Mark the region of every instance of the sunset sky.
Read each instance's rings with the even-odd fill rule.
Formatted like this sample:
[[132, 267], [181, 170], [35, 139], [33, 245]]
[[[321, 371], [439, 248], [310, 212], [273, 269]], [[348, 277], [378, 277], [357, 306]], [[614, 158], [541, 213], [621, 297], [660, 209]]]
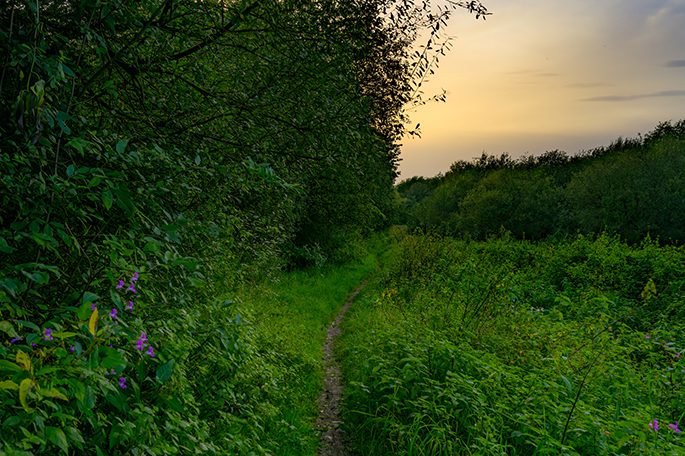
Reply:
[[421, 139], [404, 138], [399, 181], [415, 175], [431, 176], [446, 171], [454, 161], [471, 159], [485, 153], [499, 155], [505, 151], [515, 158], [525, 154], [539, 155], [548, 150], [560, 149], [570, 154], [608, 144], [620, 136], [633, 137], [651, 130], [661, 121], [685, 119], [685, 0], [481, 0], [493, 15], [477, 21], [464, 10], [454, 11], [446, 34], [454, 37], [451, 48], [424, 89], [426, 97], [446, 89], [448, 102], [427, 104], [411, 112], [412, 126], [421, 123]]

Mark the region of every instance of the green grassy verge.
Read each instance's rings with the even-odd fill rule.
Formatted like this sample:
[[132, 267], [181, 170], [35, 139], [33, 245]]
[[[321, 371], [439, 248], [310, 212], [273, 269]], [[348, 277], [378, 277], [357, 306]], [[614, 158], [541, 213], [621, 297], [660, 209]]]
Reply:
[[409, 236], [401, 244], [398, 255], [382, 279], [368, 288], [346, 318], [340, 352], [346, 381], [345, 422], [356, 441], [356, 450], [363, 455], [543, 455], [685, 454], [685, 444], [677, 424], [685, 418], [684, 366], [679, 358], [685, 349], [683, 318], [685, 298], [685, 248], [661, 247], [648, 240], [633, 248], [609, 236], [581, 237], [558, 243], [533, 243], [506, 238], [479, 243]]
[[313, 455], [318, 448], [319, 436], [312, 426], [318, 414], [317, 400], [322, 390], [322, 347], [326, 337], [326, 329], [353, 291], [378, 268], [378, 254], [384, 243], [377, 241], [368, 243], [368, 254], [358, 263], [281, 274], [263, 285], [242, 290], [237, 308], [246, 323], [241, 341], [249, 352], [245, 364], [241, 366], [241, 383], [252, 386], [243, 400], [250, 405], [240, 417], [246, 421], [239, 433], [245, 441], [235, 448], [246, 454]]

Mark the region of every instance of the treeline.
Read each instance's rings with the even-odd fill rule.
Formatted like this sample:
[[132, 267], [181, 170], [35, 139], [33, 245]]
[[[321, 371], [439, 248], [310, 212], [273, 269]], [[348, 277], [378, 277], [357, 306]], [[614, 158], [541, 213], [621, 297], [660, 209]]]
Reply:
[[616, 140], [612, 144], [571, 156], [559, 150], [549, 151], [539, 156], [527, 156], [514, 160], [505, 153], [498, 157], [485, 154], [472, 161], [456, 161], [445, 174], [431, 178], [415, 177], [401, 182], [396, 186], [403, 208], [401, 221], [411, 226], [444, 234], [482, 239], [506, 230], [518, 238], [537, 239], [577, 232], [588, 233], [608, 232], [618, 234], [629, 243], [638, 242], [648, 235], [663, 242], [685, 242], [685, 119], [674, 123], [662, 122], [651, 132], [638, 138]]

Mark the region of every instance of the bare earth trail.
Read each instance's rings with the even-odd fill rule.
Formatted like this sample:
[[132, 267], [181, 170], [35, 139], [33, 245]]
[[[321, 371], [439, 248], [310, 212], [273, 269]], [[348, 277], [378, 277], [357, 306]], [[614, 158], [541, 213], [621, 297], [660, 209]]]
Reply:
[[315, 427], [321, 431], [321, 448], [318, 456], [352, 456], [345, 450], [346, 438], [345, 434], [340, 428], [339, 408], [343, 395], [343, 389], [341, 383], [341, 374], [340, 365], [335, 356], [334, 352], [338, 337], [341, 333], [340, 325], [355, 296], [365, 287], [368, 281], [365, 281], [353, 292], [328, 329], [326, 342], [323, 347], [323, 364], [326, 372], [324, 380], [324, 390], [319, 399], [320, 412]]

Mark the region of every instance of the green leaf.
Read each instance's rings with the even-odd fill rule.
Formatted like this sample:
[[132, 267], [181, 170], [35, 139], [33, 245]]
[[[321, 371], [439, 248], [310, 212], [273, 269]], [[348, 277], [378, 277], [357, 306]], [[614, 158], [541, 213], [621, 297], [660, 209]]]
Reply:
[[23, 326], [27, 327], [36, 331], [40, 332], [40, 328], [36, 325], [30, 322], [28, 322], [21, 320], [15, 320], [15, 321]]
[[88, 302], [84, 302], [79, 308], [77, 312], [77, 317], [80, 321], [84, 321], [89, 317], [92, 307], [92, 303]]
[[11, 416], [3, 422], [3, 426], [6, 427], [12, 427], [16, 426], [21, 423], [21, 419], [19, 417], [15, 416]]
[[173, 369], [175, 365], [175, 360], [171, 358], [171, 360], [164, 364], [159, 367], [156, 371], [156, 378], [160, 383], [164, 383], [170, 379], [172, 375]]
[[129, 141], [127, 140], [121, 140], [117, 143], [116, 147], [116, 151], [120, 154], [123, 154]]
[[22, 368], [18, 365], [9, 361], [5, 360], [0, 360], [0, 371], [4, 371], [21, 372]]
[[199, 166], [201, 162], [201, 158], [198, 154], [195, 158], [195, 164]]
[[49, 274], [42, 272], [38, 271], [30, 272], [25, 270], [21, 270], [22, 274], [24, 275], [35, 282], [39, 283], [40, 284], [48, 283], [49, 279]]
[[77, 405], [79, 409], [83, 412], [92, 409], [95, 405], [95, 396], [91, 386], [87, 386], [83, 399], [77, 401]]
[[67, 176], [71, 176], [73, 175], [75, 171], [75, 167], [73, 165], [69, 165], [67, 168], [66, 172]]
[[64, 433], [61, 429], [49, 426], [46, 426], [46, 437], [55, 444], [66, 453], [68, 452], [68, 445], [66, 437]]
[[106, 209], [108, 210], [112, 207], [113, 203], [113, 197], [112, 192], [108, 189], [102, 192], [102, 201]]
[[573, 394], [573, 389], [571, 383], [568, 378], [562, 375], [560, 375], [561, 378], [565, 384], [570, 394]]
[[9, 335], [11, 337], [18, 337], [18, 335], [15, 330], [13, 325], [8, 321], [4, 320], [6, 321], [0, 321], [0, 331], [2, 331]]
[[122, 358], [120, 354], [116, 353], [118, 354], [107, 356], [100, 361], [100, 366], [106, 368], [110, 368], [115, 367], [126, 364], [126, 361]]
[[85, 443], [81, 433], [75, 428], [73, 427], [68, 427], [64, 428], [65, 433], [71, 442], [73, 443], [75, 442], [78, 447], [82, 449], [82, 445], [81, 444]]

